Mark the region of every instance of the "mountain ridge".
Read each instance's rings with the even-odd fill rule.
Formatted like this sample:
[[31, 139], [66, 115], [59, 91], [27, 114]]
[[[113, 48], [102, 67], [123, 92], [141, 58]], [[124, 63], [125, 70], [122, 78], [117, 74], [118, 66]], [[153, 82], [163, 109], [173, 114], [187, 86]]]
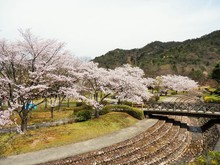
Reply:
[[137, 66], [143, 69], [145, 73], [148, 77], [155, 77], [164, 74], [178, 74], [191, 77], [192, 78], [199, 81], [204, 81], [208, 76], [215, 65], [220, 59], [220, 30], [217, 30], [202, 36], [198, 38], [190, 39], [181, 42], [179, 41], [173, 41], [167, 42], [155, 41], [150, 43], [146, 45], [141, 48], [136, 48], [128, 50], [120, 49], [115, 49], [110, 51], [105, 54], [95, 58], [93, 61], [98, 62], [100, 67], [103, 67], [111, 69], [122, 65], [128, 63], [132, 65]]

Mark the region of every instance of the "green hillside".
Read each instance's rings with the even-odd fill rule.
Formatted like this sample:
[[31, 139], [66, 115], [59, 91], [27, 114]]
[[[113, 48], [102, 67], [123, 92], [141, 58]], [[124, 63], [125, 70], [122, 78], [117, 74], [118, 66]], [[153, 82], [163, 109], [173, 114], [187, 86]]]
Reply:
[[154, 77], [163, 74], [175, 74], [186, 75], [196, 80], [203, 81], [211, 71], [214, 67], [216, 63], [220, 60], [220, 30], [206, 35], [196, 39], [192, 39], [181, 42], [164, 42], [156, 41], [149, 44], [139, 49], [135, 49], [127, 50], [117, 49], [110, 51], [104, 55], [97, 57], [92, 61], [98, 62], [101, 67], [110, 68], [114, 68], [123, 64], [129, 63], [133, 65], [138, 66], [143, 69], [148, 77]]

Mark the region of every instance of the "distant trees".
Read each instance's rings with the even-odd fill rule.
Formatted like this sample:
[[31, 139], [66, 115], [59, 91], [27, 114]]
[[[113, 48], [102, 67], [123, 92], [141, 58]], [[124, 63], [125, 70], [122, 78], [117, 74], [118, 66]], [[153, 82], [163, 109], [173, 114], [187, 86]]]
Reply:
[[178, 92], [183, 91], [189, 91], [198, 88], [198, 83], [188, 77], [184, 76], [176, 75], [171, 75], [167, 74], [169, 75], [164, 75], [156, 77], [156, 79], [151, 78], [147, 78], [146, 80], [146, 84], [148, 87], [149, 88], [156, 90], [158, 93], [163, 92], [167, 93], [166, 92], [166, 90], [170, 89]]
[[165, 76], [161, 76], [161, 82], [162, 80], [161, 86], [164, 88], [171, 89], [177, 91], [187, 91], [197, 88], [198, 86], [197, 82], [196, 82], [188, 77], [184, 76], [176, 75], [163, 75]]

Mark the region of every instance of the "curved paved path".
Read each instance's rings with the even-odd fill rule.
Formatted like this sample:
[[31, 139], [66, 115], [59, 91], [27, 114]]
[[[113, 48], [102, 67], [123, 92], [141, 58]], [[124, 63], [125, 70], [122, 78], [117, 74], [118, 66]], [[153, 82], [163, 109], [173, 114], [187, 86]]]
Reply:
[[156, 119], [144, 119], [131, 126], [107, 135], [86, 141], [72, 144], [66, 145], [59, 147], [51, 148], [43, 150], [12, 156], [0, 159], [0, 165], [28, 165], [42, 163], [49, 161], [55, 160], [84, 153], [95, 150], [112, 145], [113, 144], [121, 142], [133, 137], [145, 131], [150, 127], [154, 125], [157, 121]]

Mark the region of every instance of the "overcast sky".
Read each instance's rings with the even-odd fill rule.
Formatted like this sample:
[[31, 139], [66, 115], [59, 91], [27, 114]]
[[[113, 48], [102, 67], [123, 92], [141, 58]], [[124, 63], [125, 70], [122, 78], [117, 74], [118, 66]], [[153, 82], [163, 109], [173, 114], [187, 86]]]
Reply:
[[0, 38], [5, 38], [9, 40], [14, 40], [19, 38], [18, 28], [25, 29], [30, 28], [34, 34], [44, 38], [56, 39], [63, 42], [67, 43], [67, 48], [77, 56], [86, 56], [93, 57], [102, 55], [111, 50], [118, 48], [127, 49], [138, 48], [142, 47], [151, 42], [156, 40], [163, 41], [181, 41], [192, 38], [196, 38], [216, 30], [220, 30], [220, 0], [0, 0]]

